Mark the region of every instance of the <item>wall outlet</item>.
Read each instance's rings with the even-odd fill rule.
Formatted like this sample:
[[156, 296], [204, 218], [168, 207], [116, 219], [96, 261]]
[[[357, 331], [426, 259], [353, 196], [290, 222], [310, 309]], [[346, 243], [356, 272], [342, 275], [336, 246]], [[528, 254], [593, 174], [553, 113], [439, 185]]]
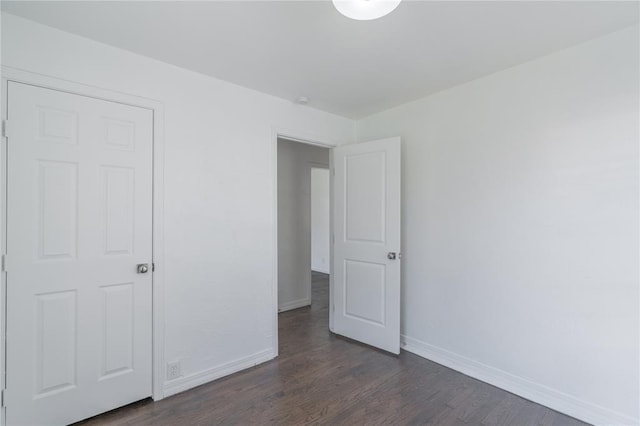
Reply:
[[167, 380], [171, 380], [179, 378], [182, 374], [181, 373], [181, 366], [180, 361], [176, 361], [167, 364], [167, 370], [166, 372]]

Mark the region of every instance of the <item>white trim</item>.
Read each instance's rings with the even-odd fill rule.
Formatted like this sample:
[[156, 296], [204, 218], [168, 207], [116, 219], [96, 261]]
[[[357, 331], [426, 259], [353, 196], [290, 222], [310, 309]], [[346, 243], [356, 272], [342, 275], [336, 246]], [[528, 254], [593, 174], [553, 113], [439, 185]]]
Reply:
[[153, 400], [157, 401], [164, 398], [165, 360], [165, 348], [164, 344], [165, 330], [165, 272], [166, 266], [165, 262], [164, 225], [164, 171], [165, 167], [164, 142], [164, 107], [161, 103], [154, 110], [154, 140], [153, 163], [153, 253], [153, 338], [153, 373]]
[[[6, 239], [7, 211], [7, 161], [8, 156], [7, 143], [7, 138], [2, 136], [0, 146], [0, 191], [1, 195], [0, 200], [0, 237], [1, 253], [6, 254], [7, 243]], [[4, 270], [0, 275], [0, 379], [0, 389], [4, 390], [6, 386], [6, 322], [5, 324], [7, 303], [6, 292], [6, 264]], [[7, 82], [3, 80], [0, 83], [2, 110], [2, 120], [7, 119], [7, 107], [8, 103], [7, 94]], [[0, 426], [6, 425], [6, 408], [4, 402], [0, 410]]]
[[334, 257], [335, 235], [335, 229], [334, 210], [333, 206], [335, 177], [334, 150], [331, 150], [330, 157], [330, 165], [329, 169], [330, 173], [330, 223], [329, 227], [330, 231], [329, 277], [329, 304], [328, 308], [329, 312], [329, 330], [334, 334], [334, 312], [335, 308], [334, 297]]
[[337, 147], [339, 143], [327, 140], [317, 135], [298, 130], [286, 129], [279, 127], [272, 127], [272, 133], [276, 138], [280, 138], [295, 142], [327, 148], [332, 148]]
[[267, 349], [249, 356], [225, 363], [215, 367], [190, 374], [190, 375], [167, 382], [164, 387], [164, 395], [167, 397], [193, 388], [220, 378], [265, 362], [274, 358], [275, 354], [271, 349]]
[[640, 420], [608, 409], [577, 398], [557, 390], [471, 359], [410, 337], [402, 335], [400, 340], [402, 349], [502, 389], [565, 414], [595, 425], [638, 425]]
[[330, 270], [322, 270], [322, 268], [316, 268], [312, 267], [312, 272], [314, 272], [323, 273], [328, 275], [330, 274]]
[[[329, 170], [330, 168], [329, 164], [327, 163], [322, 163], [314, 161], [308, 161], [307, 163], [310, 167], [309, 166], [309, 171], [314, 168], [318, 169]], [[330, 148], [328, 147], [327, 147], [325, 148]]]
[[311, 301], [310, 297], [302, 299], [301, 299], [288, 302], [282, 304], [278, 306], [278, 308], [279, 312], [283, 312], [311, 305]]
[[[160, 101], [87, 85], [20, 69], [12, 67], [2, 66], [2, 74], [3, 104], [6, 108], [6, 90], [8, 81], [13, 81], [80, 95], [149, 109], [153, 111], [153, 261], [155, 268], [153, 275], [153, 318], [152, 369], [153, 373], [152, 396], [155, 401], [163, 398], [164, 370], [164, 333], [165, 329], [164, 316], [164, 182], [164, 105]], [[6, 169], [6, 157], [0, 164], [2, 179], [2, 187], [5, 192], [4, 172]], [[6, 216], [6, 205], [3, 200], [1, 212], [3, 220]], [[4, 253], [6, 245], [6, 235], [3, 231], [2, 241]], [[4, 306], [0, 306], [1, 312], [0, 317], [4, 318]], [[7, 111], [5, 107], [3, 118], [6, 118]], [[1, 329], [4, 338], [5, 329]]]
[[[272, 341], [274, 357], [278, 357], [278, 315], [279, 311], [278, 306], [278, 201], [278, 194], [277, 190], [278, 186], [278, 157], [277, 153], [278, 149], [278, 138], [281, 138], [296, 142], [328, 148], [333, 148], [339, 145], [335, 142], [325, 141], [315, 135], [311, 135], [303, 131], [299, 131], [281, 128], [275, 126], [271, 127], [272, 155], [271, 164], [273, 165], [272, 198], [272, 228], [273, 232], [272, 236], [273, 246], [272, 265], [273, 271], [272, 294], [272, 307], [273, 311], [272, 324]], [[331, 327], [332, 315], [330, 310], [330, 329]], [[331, 279], [330, 281], [330, 299], [331, 297]]]

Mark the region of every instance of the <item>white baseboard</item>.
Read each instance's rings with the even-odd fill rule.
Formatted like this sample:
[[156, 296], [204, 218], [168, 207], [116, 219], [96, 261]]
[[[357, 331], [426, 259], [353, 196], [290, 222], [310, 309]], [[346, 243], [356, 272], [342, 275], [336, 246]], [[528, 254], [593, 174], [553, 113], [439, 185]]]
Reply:
[[182, 377], [165, 383], [164, 388], [164, 396], [167, 397], [187, 390], [239, 371], [265, 362], [274, 358], [275, 354], [270, 348], [256, 353], [252, 355], [235, 360], [218, 366]]
[[325, 270], [322, 268], [320, 268], [312, 267], [312, 272], [318, 272], [326, 274], [330, 274], [330, 270]]
[[278, 305], [278, 312], [282, 312], [299, 308], [311, 305], [311, 301], [310, 298], [304, 298], [306, 299], [301, 299], [283, 303]]
[[543, 385], [498, 369], [460, 355], [407, 336], [401, 335], [401, 347], [407, 351], [460, 372], [464, 374], [495, 386], [532, 401], [573, 417], [595, 425], [640, 425], [640, 419], [635, 419], [631, 417], [588, 402]]

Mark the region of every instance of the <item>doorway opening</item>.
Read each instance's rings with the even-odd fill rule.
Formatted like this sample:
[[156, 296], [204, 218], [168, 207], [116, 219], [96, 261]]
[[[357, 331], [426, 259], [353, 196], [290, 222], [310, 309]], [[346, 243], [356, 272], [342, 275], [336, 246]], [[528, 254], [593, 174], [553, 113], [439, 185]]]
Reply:
[[[297, 310], [296, 315], [318, 309], [328, 304], [330, 263], [330, 148], [308, 144], [279, 137], [277, 141], [277, 259], [277, 303], [280, 321], [282, 314]], [[279, 321], [279, 332], [290, 322]], [[324, 328], [328, 330], [328, 316]], [[314, 294], [320, 299], [314, 301]]]
[[[281, 348], [292, 354], [300, 344], [316, 342], [310, 337], [331, 332], [395, 354], [400, 354], [400, 300], [401, 256], [400, 249], [401, 140], [397, 137], [340, 146], [323, 145], [294, 138], [290, 139], [276, 134], [274, 138], [274, 151], [276, 168], [275, 236], [273, 301], [274, 310], [273, 337], [274, 356], [278, 356]], [[311, 212], [306, 210], [311, 204], [311, 168], [326, 166], [331, 160], [330, 185], [330, 270], [325, 301], [326, 309], [316, 313], [311, 298], [314, 293], [310, 282], [311, 262]], [[310, 312], [311, 314], [291, 320], [289, 312]], [[298, 151], [319, 153], [320, 159], [309, 154], [295, 155]], [[293, 297], [285, 298], [289, 289], [297, 289]], [[297, 212], [291, 205], [300, 205], [302, 213]], [[278, 335], [287, 330], [281, 343]], [[285, 317], [291, 328], [284, 328]]]

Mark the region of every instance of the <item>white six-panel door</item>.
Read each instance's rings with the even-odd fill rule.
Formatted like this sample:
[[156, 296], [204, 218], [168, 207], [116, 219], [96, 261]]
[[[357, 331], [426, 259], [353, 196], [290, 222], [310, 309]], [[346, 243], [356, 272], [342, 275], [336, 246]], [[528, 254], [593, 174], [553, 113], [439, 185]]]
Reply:
[[333, 276], [334, 332], [393, 353], [398, 354], [400, 349], [400, 222], [401, 178], [400, 137], [333, 148], [334, 184], [334, 271]]
[[[8, 83], [7, 259], [7, 341], [6, 412], [8, 425], [68, 424], [152, 395], [152, 382], [152, 163], [152, 111], [145, 109], [13, 82]], [[136, 264], [149, 264], [149, 273], [138, 273]]]

